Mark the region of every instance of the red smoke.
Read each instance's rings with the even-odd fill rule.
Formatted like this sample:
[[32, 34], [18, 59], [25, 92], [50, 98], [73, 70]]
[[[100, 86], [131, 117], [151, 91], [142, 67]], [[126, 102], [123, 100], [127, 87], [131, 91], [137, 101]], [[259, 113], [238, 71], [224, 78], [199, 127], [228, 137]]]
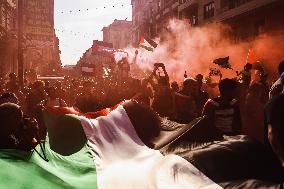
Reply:
[[[263, 35], [249, 42], [240, 42], [236, 43], [226, 37], [230, 34], [230, 27], [220, 24], [209, 24], [202, 27], [191, 27], [188, 22], [181, 20], [174, 19], [169, 21], [165, 31], [155, 40], [159, 42], [159, 46], [152, 53], [146, 50], [140, 49], [137, 59], [137, 65], [143, 70], [152, 70], [155, 62], [164, 62], [170, 76], [175, 80], [182, 81], [185, 70], [192, 77], [200, 73], [204, 74], [208, 74], [208, 70], [217, 66], [212, 63], [214, 59], [222, 57], [230, 56], [230, 62], [234, 70], [221, 70], [224, 77], [236, 78], [236, 71], [242, 70], [247, 61], [249, 49], [252, 49], [255, 55], [255, 59], [261, 61], [266, 67], [268, 72], [273, 79], [277, 76], [276, 69], [278, 64], [284, 57], [284, 40], [283, 35]], [[135, 48], [124, 49], [130, 54], [129, 61], [132, 62], [135, 58]]]

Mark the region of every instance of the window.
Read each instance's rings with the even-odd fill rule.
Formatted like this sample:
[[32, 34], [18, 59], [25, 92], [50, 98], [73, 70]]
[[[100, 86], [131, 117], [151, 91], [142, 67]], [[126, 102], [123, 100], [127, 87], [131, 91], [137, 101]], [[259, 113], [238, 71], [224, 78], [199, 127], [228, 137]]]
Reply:
[[12, 28], [12, 16], [11, 11], [9, 14], [7, 11], [6, 25], [7, 30], [11, 30]]
[[246, 3], [252, 1], [250, 0], [229, 0], [228, 5], [229, 9], [233, 9], [242, 5]]
[[151, 5], [150, 10], [150, 17], [152, 18], [154, 13], [154, 9]]
[[161, 6], [162, 4], [161, 0], [158, 0], [157, 7], [158, 7], [158, 11], [161, 10]]
[[210, 3], [205, 5], [204, 8], [204, 19], [208, 19], [214, 16], [214, 2], [212, 2]]
[[191, 18], [191, 25], [197, 25], [197, 17], [193, 15]]
[[164, 0], [164, 5], [168, 5], [171, 1], [172, 0]]
[[0, 14], [1, 21], [0, 19], [0, 25], [2, 25], [2, 27], [6, 28], [5, 24], [6, 26], [6, 11], [4, 7], [5, 6], [1, 6], [0, 8], [0, 12], [1, 16]]
[[135, 18], [135, 25], [138, 25], [139, 23], [139, 16], [138, 14]]
[[255, 32], [254, 31], [255, 36], [259, 35], [263, 33], [264, 33], [265, 29], [265, 19], [261, 19], [257, 21], [256, 22], [254, 25], [254, 30]]

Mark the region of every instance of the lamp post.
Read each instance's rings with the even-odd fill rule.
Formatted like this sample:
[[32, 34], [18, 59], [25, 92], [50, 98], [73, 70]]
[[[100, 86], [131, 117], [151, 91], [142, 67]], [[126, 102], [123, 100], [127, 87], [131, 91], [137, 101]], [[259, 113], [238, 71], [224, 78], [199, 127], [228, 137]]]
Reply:
[[24, 85], [24, 66], [23, 49], [23, 6], [24, 0], [18, 0], [18, 34], [18, 74], [19, 82], [21, 89]]

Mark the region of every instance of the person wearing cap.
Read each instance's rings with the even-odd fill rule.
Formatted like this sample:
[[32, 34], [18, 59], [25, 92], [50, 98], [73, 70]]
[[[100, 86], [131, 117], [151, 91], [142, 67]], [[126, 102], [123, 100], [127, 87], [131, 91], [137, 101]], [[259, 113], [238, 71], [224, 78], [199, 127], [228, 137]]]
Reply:
[[278, 67], [278, 71], [280, 76], [280, 78], [275, 82], [270, 90], [269, 97], [271, 99], [276, 96], [281, 94], [282, 92], [283, 94], [284, 78], [284, 59], [283, 61], [279, 63]]

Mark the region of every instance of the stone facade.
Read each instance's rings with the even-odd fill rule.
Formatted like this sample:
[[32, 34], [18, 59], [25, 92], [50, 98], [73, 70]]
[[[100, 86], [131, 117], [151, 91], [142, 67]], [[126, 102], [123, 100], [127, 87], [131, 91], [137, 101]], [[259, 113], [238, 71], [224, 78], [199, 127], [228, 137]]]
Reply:
[[157, 0], [133, 0], [131, 1], [132, 7], [132, 18], [133, 22], [132, 27], [132, 43], [134, 46], [138, 45], [141, 36], [146, 36], [148, 37], [157, 32], [156, 28], [154, 28], [155, 25], [153, 24], [154, 18], [154, 14], [160, 9], [157, 7], [161, 6], [155, 1]]
[[[24, 57], [24, 69], [27, 70], [34, 69], [40, 74], [49, 74], [58, 71], [61, 66], [59, 44], [59, 40], [55, 34], [54, 29], [54, 0], [43, 0], [39, 2], [36, 0], [24, 0], [24, 17], [23, 28], [24, 32], [23, 43], [24, 51], [23, 49]], [[0, 0], [0, 77], [6, 76], [12, 72], [17, 73], [18, 69], [17, 57], [18, 41], [18, 33], [17, 0]], [[44, 8], [39, 9], [43, 12], [37, 11], [39, 6]], [[36, 19], [41, 17], [43, 19]]]
[[25, 48], [24, 55], [24, 64], [25, 70], [35, 69], [39, 75], [56, 74], [61, 66], [59, 44], [59, 40], [56, 35], [54, 29], [54, 0], [40, 0], [42, 1], [34, 0], [25, 0], [24, 9], [24, 32], [25, 40], [24, 44]]
[[103, 33], [103, 41], [108, 43], [112, 43], [114, 48], [117, 49], [121, 49], [126, 48], [130, 43], [131, 45], [131, 35], [128, 34], [131, 32], [132, 23], [131, 21], [123, 20], [114, 20], [114, 22], [107, 27], [105, 27], [102, 29]]
[[137, 44], [142, 35], [153, 38], [159, 33], [163, 32], [164, 27], [168, 20], [172, 18], [177, 18], [186, 20], [193, 26], [200, 26], [212, 22], [220, 22], [225, 23], [231, 26], [233, 30], [231, 37], [237, 41], [240, 40], [245, 40], [256, 36], [263, 32], [280, 32], [284, 31], [284, 19], [283, 11], [284, 9], [284, 0], [132, 0], [133, 19], [132, 36], [132, 43]]
[[0, 0], [0, 77], [1, 77], [5, 76], [11, 72], [16, 72], [17, 68], [17, 38], [16, 33], [17, 35], [16, 28], [16, 12], [17, 14], [16, 5], [16, 1], [10, 0]]
[[115, 67], [115, 61], [113, 53], [110, 52], [114, 50], [112, 42], [110, 43], [103, 41], [94, 40], [93, 43], [92, 47], [85, 51], [85, 52], [76, 65], [76, 70], [78, 74], [84, 77], [96, 77], [100, 78], [105, 74], [104, 70], [107, 70], [104, 68], [110, 68], [111, 70], [114, 65]]
[[284, 23], [284, 17], [283, 13], [284, 7], [284, 1], [280, 0], [202, 0], [200, 1], [194, 0], [190, 1], [185, 1], [179, 5], [179, 18], [185, 18], [189, 19], [191, 24], [198, 26], [208, 23], [213, 22], [220, 22], [225, 23], [231, 26], [233, 31], [231, 37], [237, 41], [242, 40], [246, 40], [257, 36], [262, 33], [267, 32], [280, 32], [284, 30], [283, 21]]

